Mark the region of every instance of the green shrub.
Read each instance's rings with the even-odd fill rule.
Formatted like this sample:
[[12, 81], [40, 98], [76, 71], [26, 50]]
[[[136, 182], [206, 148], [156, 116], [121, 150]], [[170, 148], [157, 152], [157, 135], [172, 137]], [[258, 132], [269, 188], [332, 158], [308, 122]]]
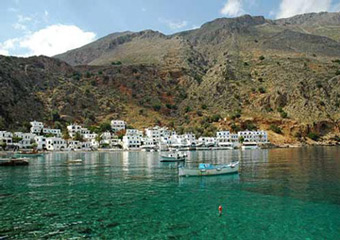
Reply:
[[265, 59], [265, 58], [262, 54], [259, 58], [260, 61], [261, 59], [261, 61]]
[[280, 116], [283, 118], [287, 118], [288, 116], [288, 114], [286, 112], [282, 111], [281, 113], [280, 111]]
[[278, 134], [282, 134], [282, 132], [281, 128], [276, 125], [272, 124], [272, 126], [271, 124], [269, 129], [274, 132]]
[[185, 109], [186, 114], [187, 113], [191, 111], [191, 107], [189, 106], [188, 105]]
[[319, 141], [318, 140], [320, 137], [317, 133], [311, 132], [309, 133], [308, 133], [307, 137], [315, 141]]
[[257, 89], [259, 90], [258, 91], [263, 94], [264, 93], [267, 91], [262, 87], [261, 87]]
[[215, 114], [211, 117], [211, 121], [214, 122], [218, 122], [221, 118], [222, 117], [218, 114]]
[[200, 107], [205, 110], [206, 108], [207, 110], [207, 105], [205, 104], [204, 104]]
[[340, 76], [340, 70], [337, 70], [335, 74], [338, 76], [339, 74]]
[[159, 111], [161, 109], [161, 105], [159, 104], [155, 104], [154, 103], [153, 108], [155, 111]]

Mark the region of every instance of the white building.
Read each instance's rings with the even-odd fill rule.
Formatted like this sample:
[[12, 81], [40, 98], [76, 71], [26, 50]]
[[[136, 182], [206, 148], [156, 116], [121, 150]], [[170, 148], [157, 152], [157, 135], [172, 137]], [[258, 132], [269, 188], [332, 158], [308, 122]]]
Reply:
[[216, 142], [216, 139], [213, 137], [200, 137], [198, 140], [199, 145], [201, 145], [205, 147], [211, 147], [215, 146]]
[[44, 127], [44, 124], [41, 122], [34, 121], [30, 122], [31, 125], [30, 132], [34, 134], [40, 135], [41, 131]]
[[74, 138], [73, 137], [77, 134], [76, 133], [82, 134], [80, 135], [90, 134], [90, 130], [86, 129], [88, 128], [83, 128], [82, 126], [74, 124], [67, 126], [67, 129], [69, 133], [70, 137]]
[[68, 142], [68, 149], [71, 150], [81, 149], [81, 145], [80, 141], [70, 140]]
[[111, 123], [111, 127], [114, 132], [117, 132], [125, 129], [126, 127], [126, 122], [122, 120], [112, 120]]
[[98, 134], [94, 133], [88, 133], [83, 135], [84, 140], [92, 140], [97, 138]]
[[251, 131], [245, 130], [247, 131], [242, 131], [238, 132], [238, 138], [243, 137], [244, 141], [245, 142], [249, 142], [264, 143], [268, 143], [268, 137], [267, 132], [262, 130], [256, 131]]
[[66, 150], [67, 146], [66, 140], [65, 140], [61, 138], [53, 137], [51, 137], [46, 139], [47, 146], [47, 150], [54, 151], [59, 151]]
[[61, 130], [59, 129], [54, 129], [46, 128], [41, 129], [43, 130], [43, 134], [51, 134], [55, 136], [56, 137], [61, 137], [62, 135]]
[[12, 144], [12, 140], [13, 134], [10, 132], [4, 131], [0, 131], [0, 143], [4, 143], [8, 145], [11, 145]]
[[160, 144], [164, 144], [164, 142], [169, 142], [170, 138], [171, 135], [175, 134], [175, 133], [168, 130], [168, 128], [164, 127], [155, 126], [155, 127], [145, 129], [145, 134], [148, 138], [153, 140], [153, 144], [157, 145]]
[[123, 147], [124, 149], [128, 149], [139, 148], [141, 145], [141, 139], [143, 135], [142, 131], [140, 131], [136, 129], [127, 129], [126, 134], [123, 138]]
[[16, 145], [20, 148], [29, 148], [33, 146], [31, 145], [35, 142], [34, 139], [36, 136], [36, 134], [29, 133], [15, 132], [14, 135], [19, 138], [21, 138], [21, 139], [18, 143], [14, 144]]
[[237, 145], [238, 141], [238, 135], [236, 134], [232, 134], [228, 131], [220, 131], [216, 133], [216, 141], [217, 145], [221, 147], [224, 146], [229, 146], [233, 147], [233, 146]]
[[42, 136], [37, 136], [34, 138], [37, 145], [37, 149], [40, 150], [48, 149], [47, 148], [47, 144], [46, 137]]

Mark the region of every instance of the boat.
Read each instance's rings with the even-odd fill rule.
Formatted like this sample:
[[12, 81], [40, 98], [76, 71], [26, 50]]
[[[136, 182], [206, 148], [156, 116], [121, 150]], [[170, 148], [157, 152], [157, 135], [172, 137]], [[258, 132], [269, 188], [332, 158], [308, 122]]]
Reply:
[[13, 154], [18, 157], [24, 156], [25, 157], [37, 157], [42, 156], [45, 154], [36, 150], [34, 150], [29, 152], [27, 151], [22, 151], [18, 153]]
[[84, 161], [81, 159], [76, 159], [72, 160], [68, 160], [67, 163], [71, 164], [74, 163], [81, 163]]
[[187, 156], [186, 154], [175, 153], [171, 153], [171, 154], [164, 156], [166, 155], [162, 155], [161, 158], [161, 162], [172, 162], [185, 161], [185, 160]]
[[0, 159], [0, 166], [25, 166], [29, 165], [28, 159], [26, 158], [8, 158], [6, 159]]
[[257, 143], [255, 142], [244, 142], [241, 148], [243, 149], [241, 150], [252, 149], [258, 149], [259, 147]]
[[225, 165], [216, 165], [204, 163], [199, 164], [199, 167], [196, 169], [192, 169], [186, 168], [182, 166], [179, 167], [179, 176], [209, 176], [227, 174], [237, 173], [239, 170], [239, 162], [236, 162]]

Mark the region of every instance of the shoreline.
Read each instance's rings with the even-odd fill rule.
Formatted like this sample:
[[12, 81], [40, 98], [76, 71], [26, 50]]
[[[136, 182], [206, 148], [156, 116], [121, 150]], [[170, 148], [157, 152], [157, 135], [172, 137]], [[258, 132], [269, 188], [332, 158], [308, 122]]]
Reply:
[[[317, 144], [317, 143], [313, 144], [299, 143], [295, 144], [282, 144], [278, 145], [274, 144], [263, 145], [256, 149], [246, 149], [249, 150], [272, 149], [293, 148], [317, 147], [333, 147], [340, 146], [340, 144], [328, 143]], [[72, 151], [46, 151], [41, 154], [60, 153], [79, 153], [100, 152], [147, 152], [149, 153], [150, 151], [142, 151], [142, 149], [99, 149], [91, 151], [86, 150]], [[213, 148], [208, 149], [206, 148], [202, 149], [184, 150], [178, 150], [181, 152], [207, 151], [220, 151], [224, 150], [225, 151], [238, 150], [245, 151], [240, 148], [229, 149], [223, 148], [223, 147], [219, 149], [215, 147]], [[11, 151], [0, 151], [0, 156], [5, 156], [9, 154], [16, 154], [19, 152]], [[163, 151], [152, 151], [152, 152], [156, 153], [163, 152], [172, 152], [169, 150], [165, 150], [167, 151], [161, 150]]]

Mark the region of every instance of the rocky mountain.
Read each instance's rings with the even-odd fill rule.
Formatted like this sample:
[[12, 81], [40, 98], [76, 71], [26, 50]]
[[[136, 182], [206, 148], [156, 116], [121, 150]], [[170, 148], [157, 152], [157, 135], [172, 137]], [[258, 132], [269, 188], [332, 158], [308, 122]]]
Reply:
[[32, 119], [52, 121], [52, 114], [58, 111], [61, 123], [77, 121], [90, 125], [105, 121], [113, 117], [123, 118], [136, 127], [146, 127], [155, 123], [178, 127], [180, 131], [189, 130], [199, 134], [212, 135], [216, 129], [223, 128], [233, 130], [259, 128], [269, 129], [273, 142], [288, 143], [303, 141], [310, 134], [319, 135], [328, 139], [339, 133], [340, 101], [340, 13], [310, 13], [286, 19], [272, 20], [246, 15], [236, 18], [222, 18], [203, 24], [200, 28], [171, 35], [166, 35], [153, 31], [115, 33], [82, 47], [51, 58], [39, 57], [25, 59], [4, 57], [0, 57], [0, 85], [2, 94], [0, 111], [1, 115], [0, 124], [7, 126], [16, 126], [25, 121]]

